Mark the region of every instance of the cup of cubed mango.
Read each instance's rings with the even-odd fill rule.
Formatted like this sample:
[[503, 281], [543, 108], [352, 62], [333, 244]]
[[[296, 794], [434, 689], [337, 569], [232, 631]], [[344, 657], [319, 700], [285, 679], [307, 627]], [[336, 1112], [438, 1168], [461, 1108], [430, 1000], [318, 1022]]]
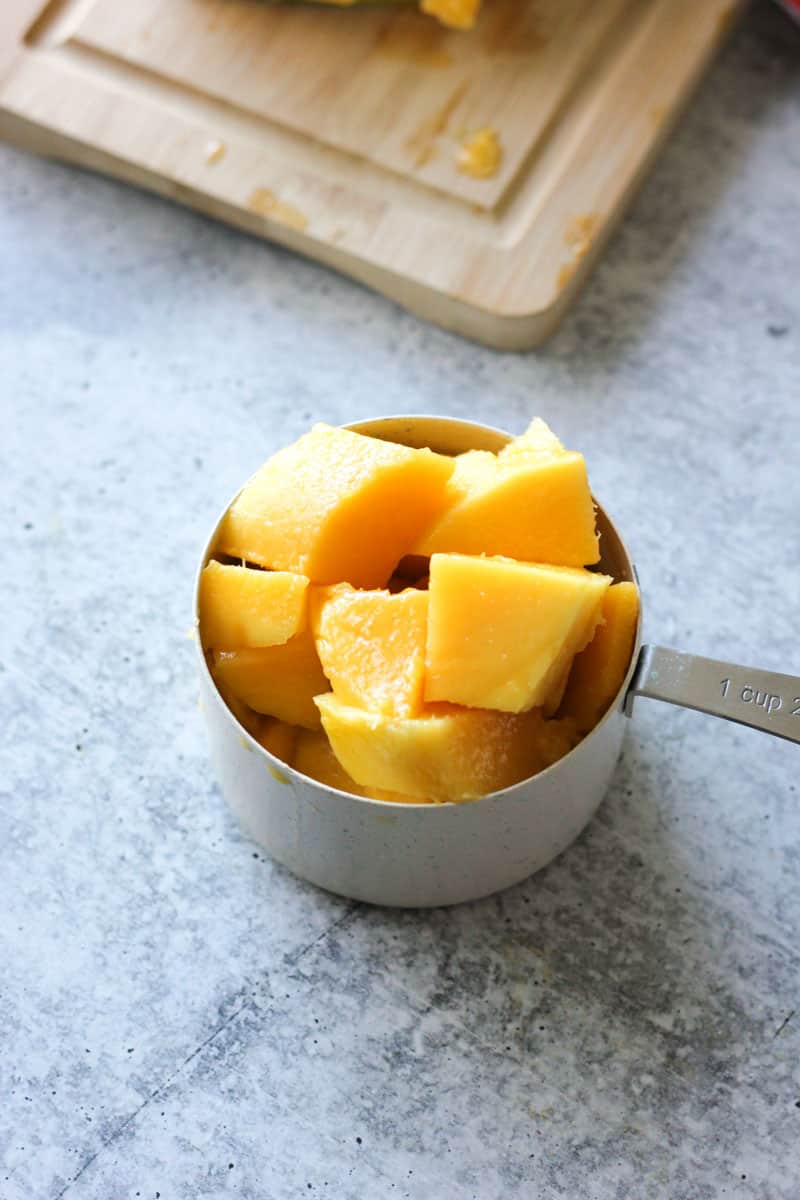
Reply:
[[195, 595], [201, 689], [214, 762], [223, 791], [247, 831], [276, 859], [307, 881], [359, 900], [408, 907], [451, 904], [493, 893], [528, 876], [565, 848], [588, 822], [608, 786], [624, 733], [622, 702], [637, 643], [641, 609], [631, 561], [611, 522], [592, 497], [584, 457], [564, 446], [540, 418], [517, 438], [473, 423], [443, 417], [382, 418], [343, 429], [320, 424], [266, 461], [225, 510], [202, 556]]

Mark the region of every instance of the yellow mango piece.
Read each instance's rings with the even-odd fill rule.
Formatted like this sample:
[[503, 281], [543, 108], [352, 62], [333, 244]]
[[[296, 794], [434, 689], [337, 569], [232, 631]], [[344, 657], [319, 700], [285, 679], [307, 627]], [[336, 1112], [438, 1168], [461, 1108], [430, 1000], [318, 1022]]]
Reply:
[[610, 577], [578, 569], [452, 554], [436, 554], [431, 558], [425, 699], [518, 713], [545, 703], [575, 654], [588, 644], [601, 617], [602, 601], [611, 581]]
[[244, 703], [219, 679], [214, 680], [224, 702], [240, 725], [252, 736], [258, 738], [264, 718]]
[[420, 0], [420, 11], [436, 17], [443, 24], [452, 28], [465, 30], [473, 28], [482, 0]]
[[545, 422], [540, 418], [534, 418], [524, 433], [510, 440], [498, 453], [498, 460], [502, 463], [509, 464], [527, 457], [548, 457], [561, 456], [567, 453], [562, 443]]
[[560, 674], [552, 683], [547, 695], [542, 704], [542, 711], [544, 716], [548, 718], [556, 715], [562, 703], [568, 683], [573, 660], [566, 662]]
[[407, 719], [386, 716], [345, 705], [331, 693], [317, 697], [322, 722], [336, 756], [354, 780], [366, 788], [379, 788], [441, 802], [476, 799], [525, 779], [562, 757], [578, 741], [574, 726], [567, 722], [544, 720], [538, 711], [517, 715], [445, 706], [432, 706], [420, 716]]
[[303, 729], [298, 736], [294, 750], [292, 764], [296, 770], [320, 783], [338, 790], [358, 795], [364, 795], [363, 790], [348, 774], [338, 761], [332, 749], [326, 733], [322, 730], [312, 731]]
[[602, 619], [591, 642], [574, 660], [562, 706], [561, 711], [573, 719], [582, 733], [587, 732], [597, 724], [619, 691], [628, 669], [634, 645], [639, 612], [638, 590], [633, 582], [620, 582], [610, 587], [603, 600]]
[[216, 653], [212, 673], [221, 690], [226, 689], [256, 712], [275, 717], [288, 723], [314, 729], [320, 724], [313, 697], [328, 689], [328, 682], [324, 674], [311, 633], [307, 630], [280, 646], [238, 649]]
[[341, 765], [335, 755], [325, 731], [301, 730], [297, 739], [292, 764], [301, 773], [327, 786], [359, 796], [393, 802], [417, 804], [431, 802], [425, 799], [398, 794], [384, 789], [370, 789], [357, 784]]
[[292, 763], [296, 744], [301, 731], [295, 726], [278, 719], [262, 718], [263, 723], [256, 739], [262, 746], [280, 760], [288, 764]]
[[425, 666], [428, 593], [408, 588], [396, 594], [385, 591], [356, 591], [340, 584], [336, 587], [317, 589], [312, 608], [312, 629], [323, 668], [334, 692], [342, 702], [388, 715], [413, 716], [422, 708]]
[[[482, 0], [418, 0], [421, 11], [435, 17], [443, 24], [452, 28], [466, 30], [473, 28]], [[344, 7], [349, 7], [363, 2], [363, 0], [322, 0], [323, 3]], [[385, 3], [393, 0], [384, 0]]]
[[204, 646], [211, 648], [236, 647], [265, 647], [284, 643], [305, 628], [306, 617], [308, 578], [283, 571], [264, 571], [236, 565], [227, 565], [211, 560], [201, 574], [199, 596], [201, 640]]
[[366, 798], [380, 800], [387, 802], [407, 804], [430, 804], [434, 802], [430, 798], [404, 794], [380, 788], [363, 788], [363, 794]]
[[453, 460], [424, 449], [411, 449], [338, 428], [318, 424], [307, 434], [269, 459], [235, 499], [220, 528], [218, 551], [272, 568], [299, 573], [318, 583], [348, 582], [364, 588], [384, 586], [397, 564], [442, 507], [445, 487], [453, 469]]
[[566, 451], [541, 420], [495, 455], [482, 451], [470, 451], [455, 458], [455, 469], [446, 490], [446, 507], [441, 516], [418, 540], [412, 552], [423, 556], [439, 552], [500, 555], [525, 561], [577, 567], [596, 563], [599, 558], [599, 542], [595, 527], [595, 514], [583, 455]]

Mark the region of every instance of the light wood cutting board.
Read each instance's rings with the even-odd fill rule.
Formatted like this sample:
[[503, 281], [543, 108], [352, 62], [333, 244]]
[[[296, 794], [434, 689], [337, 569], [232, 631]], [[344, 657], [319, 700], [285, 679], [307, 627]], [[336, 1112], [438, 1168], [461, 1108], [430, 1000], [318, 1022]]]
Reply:
[[[27, 147], [129, 180], [328, 263], [444, 326], [500, 348], [526, 348], [543, 341], [563, 315], [676, 115], [744, 0], [489, 0], [473, 34], [450, 32], [412, 10], [281, 8], [253, 0], [2, 0], [0, 7], [0, 134]], [[456, 158], [463, 137], [486, 125], [497, 130], [504, 151], [500, 168], [492, 178], [477, 179], [458, 171]]]

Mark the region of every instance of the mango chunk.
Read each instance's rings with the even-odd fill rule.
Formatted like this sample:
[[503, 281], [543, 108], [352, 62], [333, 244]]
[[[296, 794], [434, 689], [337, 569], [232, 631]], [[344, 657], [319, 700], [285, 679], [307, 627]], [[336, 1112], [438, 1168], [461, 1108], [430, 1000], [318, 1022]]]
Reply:
[[294, 572], [324, 584], [346, 581], [363, 588], [381, 587], [388, 581], [394, 567], [443, 507], [445, 487], [454, 467], [453, 460], [424, 449], [413, 449], [324, 425], [316, 425], [310, 432], [269, 459], [239, 494], [223, 520], [219, 536], [218, 551], [275, 569]]
[[336, 587], [318, 589], [312, 608], [312, 629], [323, 668], [335, 694], [343, 703], [394, 716], [415, 716], [422, 708], [425, 668], [428, 592], [408, 588], [395, 594], [385, 591], [357, 591], [340, 584]]
[[199, 599], [201, 636], [204, 646], [212, 648], [235, 647], [265, 647], [284, 643], [305, 628], [306, 617], [308, 578], [283, 571], [264, 571], [236, 565], [228, 565], [211, 560], [201, 573]]
[[600, 620], [603, 598], [611, 582], [610, 577], [578, 569], [452, 554], [435, 554], [431, 560], [425, 701], [446, 701], [473, 707], [518, 713], [544, 704], [576, 653], [589, 643]]
[[320, 783], [338, 790], [358, 795], [364, 795], [363, 790], [348, 774], [338, 761], [332, 749], [326, 733], [322, 730], [314, 731], [302, 730], [297, 738], [292, 763], [296, 770]]
[[482, 0], [420, 0], [420, 7], [421, 11], [437, 18], [443, 24], [452, 28], [466, 30], [473, 28]]
[[221, 679], [215, 680], [219, 692], [224, 702], [240, 725], [253, 737], [258, 738], [261, 730], [264, 718], [239, 699], [227, 686]]
[[407, 796], [381, 789], [370, 789], [357, 784], [341, 765], [335, 755], [325, 732], [301, 730], [297, 739], [292, 765], [301, 773], [327, 786], [359, 796], [398, 803], [430, 803], [430, 801], [413, 796]]
[[567, 661], [559, 675], [550, 686], [548, 693], [542, 704], [542, 711], [544, 716], [549, 718], [557, 714], [561, 706], [567, 687], [573, 660]]
[[602, 608], [602, 619], [591, 642], [574, 660], [561, 710], [572, 718], [581, 732], [587, 732], [594, 727], [606, 711], [621, 687], [629, 666], [634, 644], [639, 612], [638, 590], [633, 582], [620, 582], [610, 587], [605, 595]]
[[246, 648], [216, 653], [212, 674], [220, 689], [228, 691], [256, 712], [274, 717], [291, 724], [313, 729], [321, 725], [313, 697], [328, 689], [328, 682], [324, 674], [311, 633], [307, 630], [282, 645], [263, 648]]
[[363, 788], [363, 795], [367, 798], [381, 800], [387, 802], [409, 804], [430, 804], [435, 803], [430, 798], [404, 794], [380, 788]]
[[407, 719], [386, 716], [345, 705], [331, 693], [317, 697], [322, 722], [336, 756], [347, 771], [362, 787], [383, 789], [442, 802], [471, 800], [515, 784], [561, 758], [579, 739], [571, 722], [545, 721], [538, 711], [517, 715], [434, 705], [420, 716]]
[[288, 724], [282, 720], [265, 718], [256, 739], [262, 746], [276, 757], [287, 764], [291, 764], [300, 731], [296, 726]]
[[495, 455], [482, 451], [471, 451], [456, 457], [454, 471], [447, 488], [445, 511], [417, 542], [412, 553], [430, 556], [437, 552], [498, 555], [525, 561], [577, 567], [596, 563], [599, 558], [599, 542], [595, 527], [595, 514], [583, 455], [565, 450], [543, 422], [534, 422], [529, 431]]
[[[419, 0], [419, 7], [421, 11], [438, 19], [441, 24], [454, 29], [468, 30], [474, 27], [478, 12], [481, 6], [482, 0]], [[343, 7], [347, 7], [364, 2], [364, 0], [322, 0], [323, 3]], [[383, 0], [384, 3], [397, 3], [399, 0]], [[295, 4], [298, 0], [284, 0]]]
[[534, 418], [524, 433], [510, 440], [498, 453], [498, 460], [502, 463], [509, 463], [528, 457], [548, 457], [561, 456], [567, 453], [562, 443], [545, 422], [540, 418]]

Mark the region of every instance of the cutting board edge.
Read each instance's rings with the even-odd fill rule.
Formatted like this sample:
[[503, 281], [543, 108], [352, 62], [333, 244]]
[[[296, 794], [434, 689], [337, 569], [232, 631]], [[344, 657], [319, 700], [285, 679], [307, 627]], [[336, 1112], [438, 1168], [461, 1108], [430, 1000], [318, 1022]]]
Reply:
[[218, 220], [260, 240], [286, 247], [380, 294], [407, 311], [435, 325], [493, 349], [515, 351], [534, 349], [549, 337], [564, 314], [595, 256], [588, 254], [568, 286], [561, 291], [552, 305], [529, 313], [507, 315], [478, 307], [456, 296], [370, 262], [332, 244], [314, 240], [277, 221], [270, 221], [135, 163], [116, 156], [5, 110], [0, 112], [0, 138], [26, 152], [33, 152], [41, 157], [122, 182], [188, 208], [209, 220]]
[[[94, 146], [70, 134], [37, 123], [16, 111], [0, 108], [0, 136], [40, 155], [110, 176], [184, 205], [263, 240], [269, 240], [302, 254], [378, 292], [413, 313], [436, 325], [498, 350], [523, 351], [536, 348], [552, 334], [566, 314], [657, 155], [734, 23], [733, 19], [708, 42], [675, 98], [674, 104], [631, 171], [586, 253], [571, 266], [570, 275], [548, 292], [546, 301], [528, 310], [514, 311], [481, 307], [450, 290], [395, 271], [358, 253], [252, 212], [189, 183], [157, 172], [148, 166], [103, 147]], [[733, 0], [727, 9], [734, 19], [746, 11], [749, 0]]]

